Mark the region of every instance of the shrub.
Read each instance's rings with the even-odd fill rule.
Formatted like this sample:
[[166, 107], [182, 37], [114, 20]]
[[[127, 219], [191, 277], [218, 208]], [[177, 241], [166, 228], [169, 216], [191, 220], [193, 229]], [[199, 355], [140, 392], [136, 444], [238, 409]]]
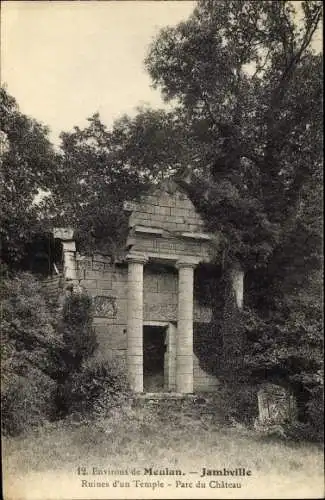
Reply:
[[59, 405], [63, 414], [77, 414], [87, 416], [104, 414], [114, 407], [121, 405], [129, 395], [129, 388], [126, 375], [119, 361], [115, 359], [105, 360], [92, 357], [82, 363], [79, 369], [72, 372], [67, 378], [65, 382], [60, 388], [58, 398]]
[[87, 294], [85, 290], [77, 287], [71, 287], [71, 292], [65, 298], [62, 314], [63, 317], [62, 322], [63, 338], [66, 348], [69, 353], [74, 364], [73, 369], [78, 369], [86, 358], [91, 356], [97, 346], [96, 335], [92, 324], [93, 320], [93, 309], [92, 298]]
[[324, 395], [322, 385], [313, 391], [312, 392], [310, 401], [307, 404], [307, 412], [309, 427], [307, 430], [308, 434], [310, 440], [315, 441], [324, 441]]
[[257, 390], [255, 386], [244, 382], [240, 383], [239, 380], [237, 384], [224, 382], [220, 390], [220, 394], [223, 400], [223, 410], [227, 419], [234, 420], [247, 425], [251, 425], [258, 414], [257, 395]]
[[34, 368], [29, 368], [23, 376], [16, 373], [12, 373], [10, 382], [2, 391], [1, 414], [1, 424], [3, 434], [13, 436], [28, 432], [32, 429], [54, 418], [56, 411], [54, 403], [54, 399], [56, 388], [56, 382], [42, 372]]
[[54, 412], [53, 403], [53, 395], [56, 385], [53, 377], [57, 370], [57, 360], [55, 354], [61, 345], [54, 328], [55, 319], [49, 310], [39, 282], [30, 273], [22, 273], [11, 277], [7, 277], [1, 281], [0, 288], [2, 314], [0, 320], [1, 342], [1, 390], [2, 430], [4, 434], [15, 435], [41, 423], [48, 418], [52, 418]]

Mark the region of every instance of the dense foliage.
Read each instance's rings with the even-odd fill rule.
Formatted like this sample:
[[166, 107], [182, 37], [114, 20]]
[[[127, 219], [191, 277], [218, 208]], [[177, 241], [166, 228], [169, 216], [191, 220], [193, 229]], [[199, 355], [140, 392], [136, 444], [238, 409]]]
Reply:
[[69, 352], [71, 360], [70, 366], [70, 371], [79, 369], [82, 363], [93, 354], [97, 346], [96, 336], [93, 324], [93, 307], [92, 298], [82, 289], [70, 285], [71, 290], [68, 291], [64, 301], [62, 315], [62, 335], [65, 346]]
[[114, 258], [118, 256], [127, 234], [127, 218], [123, 210], [124, 201], [137, 198], [156, 182], [173, 170], [175, 155], [171, 157], [169, 150], [176, 151], [178, 147], [177, 136], [171, 141], [171, 117], [164, 112], [141, 109], [135, 118], [123, 117], [114, 123], [113, 130], [108, 130], [97, 114], [88, 119], [89, 125], [82, 130], [77, 127], [71, 132], [65, 132], [61, 134], [62, 161], [61, 166], [61, 182], [53, 193], [53, 211], [58, 214], [56, 220], [58, 225], [70, 225], [77, 229], [79, 247], [87, 251], [101, 250]]
[[[224, 282], [234, 264], [245, 271], [245, 309], [240, 313], [225, 296], [224, 330], [238, 336], [238, 346], [242, 346], [245, 364], [237, 366], [235, 375], [246, 377], [255, 382], [271, 380], [294, 387], [302, 408], [302, 417], [317, 425], [323, 418], [319, 410], [323, 397], [321, 269], [322, 255], [322, 110], [322, 56], [313, 50], [313, 41], [320, 28], [322, 12], [321, 2], [201, 0], [187, 21], [162, 30], [151, 46], [145, 63], [155, 86], [161, 89], [166, 100], [175, 103], [171, 112], [140, 109], [135, 118], [123, 117], [109, 131], [95, 113], [86, 128], [61, 133], [61, 150], [55, 153], [49, 142], [46, 128], [19, 112], [16, 101], [1, 88], [1, 204], [4, 208], [1, 217], [2, 259], [12, 267], [21, 258], [25, 245], [39, 227], [68, 225], [77, 228], [79, 246], [88, 251], [98, 250], [116, 257], [125, 240], [127, 220], [122, 208], [124, 200], [139, 196], [151, 185], [173, 173], [187, 191], [205, 220], [207, 230], [220, 235], [220, 245], [216, 260], [222, 268]], [[106, 368], [86, 369], [84, 354], [93, 350], [89, 324], [72, 317], [83, 299], [72, 295], [67, 304], [65, 338], [70, 346], [68, 352], [76, 362], [75, 371], [69, 380], [70, 387], [88, 387], [93, 372], [95, 380], [109, 376]], [[34, 197], [40, 190], [50, 190], [51, 195], [37, 205]], [[79, 328], [86, 343], [82, 354], [74, 336]], [[30, 329], [19, 323], [11, 332]], [[90, 314], [90, 303], [84, 305]], [[239, 331], [238, 325], [243, 325], [244, 332]]]
[[285, 1], [249, 2], [201, 1], [189, 19], [175, 27], [164, 29], [152, 45], [146, 64], [155, 85], [161, 89], [166, 99], [178, 99], [178, 113], [182, 116], [191, 146], [192, 168], [198, 177], [193, 185], [195, 199], [205, 215], [209, 229], [222, 232], [228, 257], [240, 259], [246, 268], [264, 264], [294, 222], [297, 211], [306, 201], [306, 185], [311, 182], [317, 183], [320, 179], [321, 159], [321, 134], [322, 58], [311, 51], [311, 40], [320, 22], [321, 6], [319, 2], [302, 2], [302, 20], [297, 24], [294, 3]]
[[98, 355], [94, 356], [97, 345], [96, 333], [93, 324], [93, 306], [92, 299], [83, 288], [71, 286], [71, 290], [66, 297], [63, 305], [61, 326], [64, 344], [70, 360], [69, 367], [65, 372], [64, 378], [60, 380], [56, 401], [59, 415], [64, 416], [72, 414], [83, 416], [95, 415], [102, 411], [109, 411], [120, 399], [124, 397], [128, 387], [125, 374], [123, 374], [116, 360], [105, 360]]
[[38, 231], [46, 229], [46, 225], [43, 216], [43, 203], [35, 204], [35, 197], [41, 192], [45, 193], [53, 188], [57, 181], [57, 164], [58, 158], [48, 137], [48, 129], [37, 121], [21, 113], [14, 98], [8, 94], [5, 88], [1, 87], [0, 92], [0, 203], [1, 207], [0, 216], [0, 228], [1, 256], [2, 260], [11, 266], [20, 262], [24, 255], [26, 245]]
[[[322, 57], [313, 50], [312, 43], [321, 23], [322, 7], [320, 2], [311, 1], [298, 3], [285, 1], [250, 2], [252, 1], [199, 1], [190, 19], [173, 27], [163, 29], [152, 45], [146, 61], [146, 65], [156, 87], [161, 89], [166, 100], [176, 100], [176, 113], [183, 122], [190, 166], [183, 177], [183, 183], [206, 222], [207, 229], [222, 234], [221, 260], [226, 273], [235, 263], [246, 271], [246, 309], [241, 317], [246, 330], [245, 356], [246, 368], [256, 382], [270, 379], [295, 386], [299, 399], [312, 406], [313, 396], [318, 393], [316, 406], [321, 403], [323, 366], [322, 313], [320, 284], [322, 252], [322, 187]], [[226, 310], [224, 329], [229, 330], [229, 311], [232, 316], [233, 331], [240, 346], [238, 310]]]
[[59, 390], [59, 403], [61, 415], [69, 415], [78, 416], [81, 418], [91, 418], [108, 415], [113, 407], [120, 406], [127, 401], [130, 395], [126, 372], [120, 362], [116, 359], [106, 359], [96, 356], [85, 359], [78, 369], [71, 372]]
[[53, 297], [49, 297], [41, 282], [29, 273], [16, 273], [12, 276], [5, 276], [0, 283], [1, 314], [0, 321], [1, 343], [1, 399], [2, 429], [4, 434], [15, 435], [28, 431], [42, 424], [69, 414], [89, 415], [101, 411], [109, 412], [128, 392], [128, 385], [118, 363], [91, 357], [97, 344], [95, 332], [92, 323], [92, 303], [90, 297], [81, 290], [70, 290], [62, 297], [63, 305], [59, 308], [60, 301], [53, 302]]
[[0, 330], [1, 334], [1, 396], [2, 426], [5, 433], [16, 434], [29, 429], [55, 417], [55, 403], [56, 379], [60, 376], [62, 365], [63, 343], [56, 331], [56, 313], [48, 306], [46, 297], [38, 280], [30, 274], [25, 273], [9, 277], [3, 277], [0, 284], [1, 304]]

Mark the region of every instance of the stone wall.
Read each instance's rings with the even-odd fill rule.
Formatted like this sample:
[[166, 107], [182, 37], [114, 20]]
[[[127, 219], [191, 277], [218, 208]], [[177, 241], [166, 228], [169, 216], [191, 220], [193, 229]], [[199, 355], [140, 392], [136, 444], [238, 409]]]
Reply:
[[[99, 344], [99, 350], [103, 356], [119, 356], [126, 358], [127, 337], [127, 264], [118, 264], [113, 266], [109, 257], [98, 255], [87, 257], [76, 254], [77, 277], [80, 281], [80, 285], [84, 287], [93, 298], [94, 302], [95, 315], [94, 322]], [[177, 322], [177, 303], [178, 275], [177, 270], [167, 266], [160, 266], [147, 265], [144, 269], [144, 322]], [[194, 355], [194, 386], [196, 390], [208, 390], [216, 385], [216, 379], [207, 373], [202, 367], [202, 363], [199, 356]], [[194, 320], [196, 325], [203, 324], [209, 324], [211, 320], [211, 309], [206, 306], [201, 306], [196, 299], [194, 305]], [[200, 346], [197, 346], [198, 339], [194, 348], [200, 353]]]
[[[202, 219], [187, 196], [174, 181], [170, 180], [157, 187], [137, 202], [126, 202], [124, 208], [129, 216], [129, 231], [125, 246], [125, 260], [113, 265], [110, 258], [100, 255], [88, 257], [77, 254], [72, 228], [56, 228], [56, 237], [62, 240], [64, 259], [64, 273], [66, 278], [80, 283], [93, 297], [95, 310], [95, 325], [101, 354], [105, 356], [118, 355], [125, 359], [128, 350], [128, 360], [129, 380], [133, 376], [130, 369], [136, 365], [138, 371], [135, 375], [137, 390], [142, 391], [142, 373], [138, 368], [141, 364], [141, 342], [142, 306], [144, 324], [153, 326], [157, 322], [169, 332], [174, 331], [176, 341], [169, 345], [169, 358], [171, 365], [176, 362], [176, 387], [182, 392], [193, 392], [192, 365], [195, 390], [209, 390], [217, 384], [212, 368], [216, 358], [216, 349], [208, 333], [216, 331], [212, 323], [212, 309], [208, 299], [202, 300], [202, 285], [200, 294], [193, 278], [201, 276], [197, 265], [203, 263], [209, 263], [216, 254], [217, 238], [205, 233]], [[214, 322], [218, 305], [217, 293], [209, 293], [208, 281], [211, 277], [209, 273], [203, 278], [207, 292], [203, 291], [204, 297], [213, 296]], [[130, 284], [130, 306], [128, 319], [128, 272]], [[143, 277], [143, 305], [141, 298]], [[194, 301], [192, 304], [192, 289], [194, 294]], [[192, 339], [193, 325], [195, 334]]]
[[110, 354], [114, 351], [125, 351], [127, 347], [126, 325], [127, 321], [127, 265], [121, 265], [112, 266], [110, 258], [96, 254], [93, 258], [81, 256], [77, 254], [77, 276], [80, 281], [80, 285], [84, 287], [89, 293], [93, 297], [94, 303], [95, 316], [94, 321], [99, 343], [99, 348], [103, 355]]

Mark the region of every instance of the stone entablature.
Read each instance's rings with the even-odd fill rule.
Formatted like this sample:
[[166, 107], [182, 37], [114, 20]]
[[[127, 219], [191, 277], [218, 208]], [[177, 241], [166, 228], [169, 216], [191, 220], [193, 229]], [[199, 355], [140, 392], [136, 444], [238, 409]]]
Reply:
[[[92, 257], [85, 257], [77, 253], [76, 256], [77, 279], [81, 286], [85, 287], [93, 297], [100, 297], [104, 296], [115, 297], [120, 305], [118, 312], [122, 306], [124, 312], [126, 308], [122, 305], [127, 301], [127, 266], [122, 264], [117, 265], [113, 265], [110, 258], [102, 255], [96, 255]], [[144, 270], [144, 321], [177, 321], [177, 297], [178, 275], [172, 267], [165, 267], [161, 270], [157, 269], [151, 265], [145, 265]], [[212, 312], [211, 307], [201, 305], [194, 294], [194, 322], [207, 323], [211, 322]]]

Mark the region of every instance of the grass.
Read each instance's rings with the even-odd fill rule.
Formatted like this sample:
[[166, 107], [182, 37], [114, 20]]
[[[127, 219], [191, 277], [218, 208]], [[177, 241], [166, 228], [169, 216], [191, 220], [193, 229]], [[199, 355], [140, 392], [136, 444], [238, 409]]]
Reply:
[[[50, 424], [24, 437], [5, 439], [3, 445], [5, 481], [7, 485], [7, 498], [28, 498], [34, 499], [57, 498], [155, 498], [158, 493], [149, 488], [138, 490], [123, 487], [113, 489], [81, 488], [77, 470], [78, 465], [91, 470], [94, 466], [112, 470], [136, 467], [142, 471], [145, 467], [170, 468], [181, 468], [185, 473], [185, 480], [198, 480], [202, 467], [214, 469], [244, 467], [252, 470], [252, 477], [244, 479], [241, 490], [174, 488], [176, 483], [158, 495], [162, 498], [227, 498], [314, 498], [323, 496], [322, 476], [323, 456], [321, 448], [315, 445], [289, 442], [278, 439], [264, 439], [253, 431], [238, 424], [230, 424], [212, 414], [204, 415], [194, 415], [186, 409], [169, 408], [167, 412], [148, 403], [142, 407], [117, 409], [109, 415], [91, 422], [67, 420]], [[102, 480], [113, 479], [106, 477], [90, 477]], [[198, 475], [186, 475], [195, 470]], [[220, 481], [219, 477], [213, 479]]]

